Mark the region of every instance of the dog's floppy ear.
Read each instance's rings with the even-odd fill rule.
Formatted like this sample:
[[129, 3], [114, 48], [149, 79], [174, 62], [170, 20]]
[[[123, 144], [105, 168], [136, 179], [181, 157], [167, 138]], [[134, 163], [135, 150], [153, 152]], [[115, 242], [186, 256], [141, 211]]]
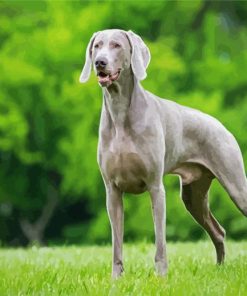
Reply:
[[89, 42], [87, 46], [86, 53], [85, 63], [79, 79], [80, 82], [82, 83], [86, 82], [89, 78], [91, 73], [92, 59], [92, 51], [93, 43], [98, 32], [96, 33], [94, 33]]
[[145, 44], [143, 40], [138, 35], [131, 31], [127, 31], [127, 35], [132, 49], [131, 62], [132, 69], [134, 74], [138, 80], [143, 80], [145, 79], [147, 75], [146, 70], [151, 59], [150, 52], [148, 48]]

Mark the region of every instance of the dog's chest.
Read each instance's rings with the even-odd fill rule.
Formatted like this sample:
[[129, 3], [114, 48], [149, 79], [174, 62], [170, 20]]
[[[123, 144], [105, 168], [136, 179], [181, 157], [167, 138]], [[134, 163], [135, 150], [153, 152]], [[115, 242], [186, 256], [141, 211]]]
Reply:
[[140, 193], [144, 192], [146, 189], [146, 185], [147, 171], [141, 152], [138, 148], [133, 140], [129, 137], [123, 137], [120, 139], [115, 137], [110, 140], [109, 145], [109, 149], [103, 151], [104, 157], [101, 158], [100, 164], [101, 169], [108, 180], [116, 186], [123, 192]]

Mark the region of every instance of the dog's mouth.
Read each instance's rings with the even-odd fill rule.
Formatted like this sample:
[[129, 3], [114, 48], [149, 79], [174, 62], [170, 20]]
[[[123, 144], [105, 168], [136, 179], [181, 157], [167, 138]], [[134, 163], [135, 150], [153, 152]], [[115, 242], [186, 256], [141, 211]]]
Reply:
[[98, 80], [98, 81], [102, 87], [103, 86], [109, 87], [112, 83], [118, 79], [121, 71], [120, 69], [115, 73], [113, 74], [107, 73], [103, 71], [102, 70], [97, 72]]

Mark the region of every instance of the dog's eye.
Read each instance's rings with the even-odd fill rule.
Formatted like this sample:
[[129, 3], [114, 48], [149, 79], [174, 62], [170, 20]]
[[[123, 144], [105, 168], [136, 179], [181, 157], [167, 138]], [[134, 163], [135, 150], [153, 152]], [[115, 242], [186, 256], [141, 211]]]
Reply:
[[98, 49], [96, 48], [99, 48], [99, 44], [95, 44], [94, 47], [94, 48]]
[[120, 44], [116, 43], [114, 43], [113, 47], [116, 48], [120, 48], [122, 46]]

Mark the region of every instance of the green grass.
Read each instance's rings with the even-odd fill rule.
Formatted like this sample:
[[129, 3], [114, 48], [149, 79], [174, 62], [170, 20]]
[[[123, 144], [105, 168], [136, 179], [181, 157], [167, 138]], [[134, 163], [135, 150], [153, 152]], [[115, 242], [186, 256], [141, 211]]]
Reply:
[[214, 248], [210, 242], [201, 242], [197, 243], [172, 243], [168, 244], [169, 273], [166, 277], [162, 278], [155, 275], [153, 266], [154, 246], [146, 243], [130, 244], [124, 244], [124, 253], [125, 273], [123, 277], [115, 281], [110, 279], [111, 265], [111, 246], [101, 247], [97, 246], [79, 247], [56, 247], [40, 248], [34, 247], [27, 249], [0, 249], [0, 295], [67, 295], [151, 295], [232, 295], [247, 295], [247, 242], [227, 242], [227, 251], [226, 262], [224, 266], [218, 266], [214, 265], [215, 259]]

